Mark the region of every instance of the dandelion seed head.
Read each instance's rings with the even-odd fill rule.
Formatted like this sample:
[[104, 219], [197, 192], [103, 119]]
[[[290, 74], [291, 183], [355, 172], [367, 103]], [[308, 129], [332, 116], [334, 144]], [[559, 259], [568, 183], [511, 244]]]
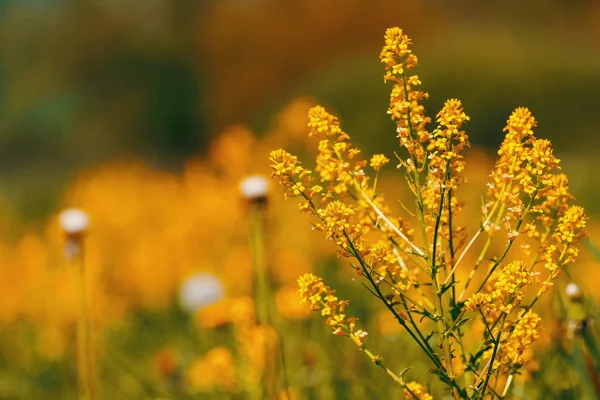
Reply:
[[224, 289], [220, 280], [212, 274], [206, 273], [197, 273], [186, 280], [180, 287], [179, 298], [181, 306], [184, 310], [192, 314], [199, 310], [216, 302], [224, 297]]
[[249, 176], [242, 180], [240, 184], [240, 191], [242, 195], [246, 198], [250, 200], [266, 197], [269, 188], [269, 184], [268, 179], [261, 175], [252, 175], [254, 176]]
[[578, 285], [572, 282], [571, 282], [566, 286], [565, 291], [565, 293], [568, 299], [571, 300], [576, 300], [581, 298], [582, 297], [582, 293]]
[[70, 235], [75, 235], [79, 234], [83, 232], [88, 228], [89, 224], [89, 218], [87, 214], [83, 211], [79, 209], [72, 208], [64, 210], [60, 213], [59, 217], [59, 221], [60, 225], [64, 232]]

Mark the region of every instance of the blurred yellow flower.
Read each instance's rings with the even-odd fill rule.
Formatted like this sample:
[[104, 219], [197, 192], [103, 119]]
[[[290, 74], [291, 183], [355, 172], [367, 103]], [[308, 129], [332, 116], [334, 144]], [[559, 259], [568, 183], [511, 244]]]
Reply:
[[309, 315], [306, 309], [306, 306], [300, 303], [300, 299], [298, 292], [297, 285], [289, 284], [281, 288], [276, 292], [275, 299], [278, 312], [285, 317], [291, 320], [301, 320], [306, 319]]
[[217, 347], [210, 350], [205, 356], [195, 360], [188, 367], [185, 374], [186, 380], [193, 390], [206, 391], [204, 390], [218, 389], [224, 391], [234, 391], [236, 387], [237, 383], [235, 364], [234, 357], [228, 349], [224, 347]]

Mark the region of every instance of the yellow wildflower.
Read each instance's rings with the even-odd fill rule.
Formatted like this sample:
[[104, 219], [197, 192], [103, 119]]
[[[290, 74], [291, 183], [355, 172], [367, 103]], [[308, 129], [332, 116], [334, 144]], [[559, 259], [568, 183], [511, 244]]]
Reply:
[[551, 182], [540, 191], [540, 197], [544, 199], [541, 204], [537, 205], [534, 210], [541, 214], [537, 217], [545, 227], [551, 227], [557, 219], [561, 217], [565, 213], [568, 208], [568, 202], [575, 198], [569, 191], [569, 186], [568, 177], [564, 174], [551, 175]]
[[514, 261], [497, 270], [490, 280], [493, 284], [493, 290], [491, 294], [492, 301], [497, 304], [500, 310], [506, 313], [510, 313], [514, 308], [520, 304], [523, 299], [524, 295], [522, 288], [533, 283], [533, 277], [527, 265], [521, 261]]
[[[430, 395], [426, 390], [424, 386], [416, 382], [410, 382], [406, 384], [407, 389], [404, 389], [403, 395], [407, 400], [433, 400], [433, 396]], [[416, 395], [416, 399], [415, 398]]]
[[344, 312], [349, 302], [344, 300], [342, 301], [335, 296], [335, 291], [323, 283], [322, 279], [311, 273], [306, 273], [298, 279], [299, 292], [301, 299], [301, 303], [308, 303], [310, 307], [310, 311], [320, 311], [322, 315], [327, 317], [326, 323], [331, 327], [335, 335], [348, 336], [357, 346], [361, 347], [368, 332], [361, 330], [355, 330], [357, 318], [347, 318]]
[[379, 171], [382, 167], [390, 161], [385, 155], [381, 154], [377, 154], [373, 155], [370, 161], [370, 165], [375, 171]]
[[210, 350], [205, 356], [194, 361], [188, 368], [186, 372], [186, 380], [191, 387], [196, 390], [206, 390], [217, 389], [225, 391], [234, 391], [236, 386], [236, 378], [235, 361], [230, 351], [224, 347], [217, 347]]
[[[430, 133], [424, 128], [431, 120], [424, 115], [424, 107], [420, 104], [421, 100], [428, 98], [428, 94], [414, 89], [422, 84], [417, 76], [406, 76], [406, 71], [412, 68], [418, 64], [418, 59], [409, 48], [411, 41], [400, 28], [388, 28], [385, 34], [385, 44], [380, 54], [380, 61], [385, 64], [385, 72], [384, 81], [393, 81], [394, 85], [391, 94], [388, 112], [397, 124], [397, 131], [401, 146], [406, 148], [411, 156], [421, 162], [425, 154], [422, 144], [430, 138]], [[409, 163], [402, 163], [409, 168], [417, 168], [413, 161]]]
[[491, 304], [491, 297], [489, 294], [480, 292], [472, 295], [465, 303], [465, 307], [470, 311], [475, 311], [481, 309], [485, 317], [489, 314], [489, 308]]
[[314, 106], [309, 111], [309, 125], [310, 131], [309, 136], [317, 136], [323, 138], [330, 138], [336, 140], [346, 140], [350, 137], [342, 131], [339, 121], [337, 117], [329, 113], [321, 106]]
[[511, 334], [506, 341], [501, 344], [496, 361], [508, 367], [517, 366], [521, 366], [532, 358], [532, 353], [529, 351], [531, 346], [540, 337], [538, 329], [541, 319], [535, 312], [530, 311], [523, 315]]
[[515, 110], [510, 116], [504, 129], [506, 136], [498, 151], [499, 158], [491, 175], [488, 185], [488, 194], [497, 200], [503, 202], [514, 203], [518, 203], [517, 198], [513, 195], [519, 192], [520, 188], [516, 185], [509, 188], [509, 183], [514, 180], [520, 181], [526, 174], [526, 170], [521, 167], [526, 159], [526, 154], [525, 145], [530, 143], [534, 139], [532, 128], [536, 127], [537, 123], [531, 113], [527, 108], [521, 107]]
[[318, 145], [318, 154], [316, 158], [316, 166], [315, 170], [320, 174], [321, 181], [329, 184], [330, 190], [338, 194], [346, 193], [356, 184], [361, 184], [364, 180], [364, 172], [361, 171], [366, 165], [366, 161], [362, 160], [353, 161], [360, 152], [360, 150], [353, 148], [349, 142], [350, 138], [346, 133], [341, 130], [337, 117], [330, 114], [320, 105], [309, 110], [309, 118], [310, 136], [316, 136], [321, 139]]
[[574, 262], [579, 253], [577, 245], [580, 239], [587, 235], [586, 229], [587, 219], [583, 208], [579, 206], [570, 206], [559, 220], [556, 230], [552, 236], [553, 242], [544, 249], [544, 258], [546, 261], [545, 267], [554, 272], [560, 267], [568, 264]]
[[313, 190], [307, 190], [308, 187], [311, 187], [312, 178], [311, 177], [312, 171], [302, 167], [296, 156], [294, 156], [282, 149], [271, 151], [270, 156], [271, 167], [273, 171], [271, 177], [277, 176], [281, 184], [286, 188], [285, 197], [295, 197], [299, 196], [312, 197], [314, 194]]
[[[467, 135], [461, 128], [464, 122], [470, 119], [464, 112], [461, 101], [454, 99], [446, 100], [443, 108], [437, 115], [438, 128], [434, 130], [433, 136], [429, 142], [427, 149], [429, 153], [428, 158], [429, 162], [428, 166], [427, 185], [422, 192], [423, 202], [430, 214], [426, 216], [429, 223], [428, 230], [432, 233], [435, 224], [439, 223], [440, 230], [438, 232], [448, 241], [451, 237], [455, 239], [453, 244], [455, 249], [461, 245], [466, 235], [466, 229], [454, 223], [452, 227], [452, 232], [449, 231], [450, 219], [463, 209], [464, 203], [458, 200], [454, 194], [454, 189], [464, 182], [463, 172], [465, 164], [461, 151], [466, 147], [470, 146]], [[443, 207], [439, 207], [442, 200], [444, 201]], [[451, 209], [452, 215], [448, 215]]]
[[531, 195], [539, 188], [550, 185], [552, 185], [552, 171], [558, 167], [560, 160], [555, 158], [552, 152], [551, 144], [548, 140], [542, 139], [536, 139], [532, 141], [532, 146], [527, 155], [527, 159], [526, 170], [529, 174], [522, 177], [520, 182], [523, 186], [525, 192]]

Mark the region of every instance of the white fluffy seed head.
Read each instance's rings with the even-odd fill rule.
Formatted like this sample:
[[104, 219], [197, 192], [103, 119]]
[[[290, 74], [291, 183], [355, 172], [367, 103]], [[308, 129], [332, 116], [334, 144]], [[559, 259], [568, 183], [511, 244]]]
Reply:
[[263, 176], [259, 175], [252, 175], [254, 176], [249, 176], [242, 180], [240, 184], [240, 191], [243, 196], [248, 199], [252, 200], [266, 197], [269, 189], [269, 183], [267, 179]]
[[581, 298], [582, 297], [582, 293], [578, 285], [572, 282], [567, 285], [565, 289], [565, 293], [568, 299], [572, 300], [576, 300]]
[[188, 278], [181, 286], [179, 293], [179, 298], [181, 306], [184, 310], [192, 314], [199, 310], [220, 300], [224, 296], [225, 292], [220, 280], [212, 274], [206, 273], [198, 273]]
[[66, 234], [70, 235], [75, 235], [83, 233], [87, 229], [89, 225], [89, 218], [87, 214], [83, 211], [78, 209], [70, 208], [72, 209], [66, 209], [61, 212], [59, 216], [59, 221], [60, 225]]

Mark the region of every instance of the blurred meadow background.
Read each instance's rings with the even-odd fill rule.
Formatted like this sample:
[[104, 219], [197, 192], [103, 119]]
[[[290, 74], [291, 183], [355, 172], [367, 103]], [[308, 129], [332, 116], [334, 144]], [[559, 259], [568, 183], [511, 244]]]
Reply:
[[[469, 217], [476, 230], [481, 196], [507, 118], [516, 106], [528, 106], [539, 122], [538, 136], [551, 140], [578, 202], [590, 214], [590, 242], [600, 243], [599, 211], [600, 175], [594, 172], [600, 144], [600, 2], [546, 0], [490, 2], [410, 0], [401, 1], [363, 0], [0, 0], [0, 339], [0, 399], [77, 399], [76, 329], [80, 303], [77, 269], [63, 259], [64, 240], [56, 216], [65, 207], [81, 208], [90, 216], [90, 227], [84, 239], [99, 399], [266, 398], [262, 375], [268, 364], [259, 350], [273, 341], [272, 334], [251, 322], [257, 294], [253, 290], [253, 267], [257, 262], [248, 233], [252, 226], [252, 211], [238, 190], [243, 177], [269, 173], [268, 152], [279, 147], [291, 148], [310, 159], [317, 145], [307, 137], [307, 110], [318, 102], [339, 116], [346, 131], [367, 154], [385, 152], [390, 158], [397, 147], [395, 128], [386, 112], [390, 95], [378, 57], [386, 27], [401, 26], [413, 40], [420, 63], [418, 74], [431, 98], [424, 105], [432, 117], [447, 98], [460, 97], [471, 120], [466, 129], [473, 146], [467, 158]], [[318, 271], [351, 305], [371, 333], [369, 337], [386, 358], [414, 366], [410, 373], [424, 377], [427, 366], [390, 318], [352, 278], [352, 272], [294, 204], [283, 199], [281, 189], [273, 182], [267, 206], [266, 260], [272, 279], [268, 302], [273, 304], [293, 399], [401, 398], [401, 391], [347, 342], [334, 337], [319, 316], [310, 316], [298, 300], [296, 278], [305, 272]], [[582, 385], [576, 372], [565, 373], [564, 342], [542, 339], [543, 361], [553, 366], [538, 375], [529, 388], [532, 398], [582, 398]], [[599, 292], [600, 265], [587, 247], [571, 274], [593, 303]], [[407, 194], [392, 167], [381, 179], [389, 198]], [[558, 302], [550, 298], [539, 313], [560, 313]], [[191, 300], [181, 293], [196, 286], [205, 294]]]

